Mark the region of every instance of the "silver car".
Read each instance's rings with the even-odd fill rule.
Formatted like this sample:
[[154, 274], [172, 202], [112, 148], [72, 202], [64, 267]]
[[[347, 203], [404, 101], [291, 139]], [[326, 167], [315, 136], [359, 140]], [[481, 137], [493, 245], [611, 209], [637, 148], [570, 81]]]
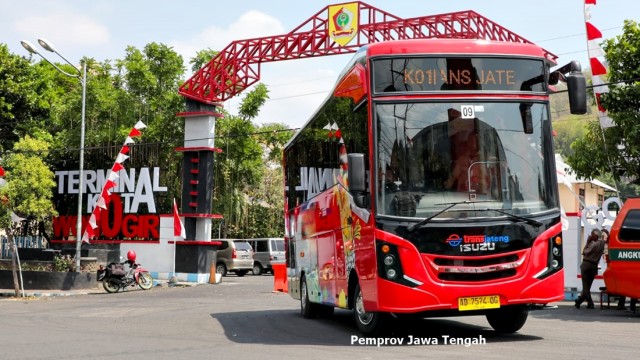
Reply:
[[248, 243], [249, 242], [229, 239], [219, 239], [222, 243], [216, 254], [216, 272], [224, 276], [226, 276], [228, 272], [233, 272], [238, 276], [244, 276], [247, 272], [253, 270], [254, 257], [252, 246]]
[[284, 238], [260, 238], [256, 239], [248, 239], [246, 240], [252, 247], [254, 251], [253, 275], [260, 275], [265, 272], [269, 272], [273, 274], [273, 264], [281, 263], [284, 264], [285, 259]]

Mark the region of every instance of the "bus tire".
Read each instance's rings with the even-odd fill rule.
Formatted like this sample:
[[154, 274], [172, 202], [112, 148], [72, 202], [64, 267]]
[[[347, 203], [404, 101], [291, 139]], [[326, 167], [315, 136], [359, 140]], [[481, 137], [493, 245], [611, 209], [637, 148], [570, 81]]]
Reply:
[[309, 293], [308, 288], [306, 282], [306, 277], [303, 276], [300, 287], [300, 291], [301, 297], [300, 295], [301, 307], [301, 315], [305, 318], [317, 318], [319, 313], [318, 304], [312, 303], [309, 298]]
[[366, 312], [359, 284], [356, 284], [354, 295], [353, 311], [354, 317], [357, 327], [361, 333], [367, 336], [376, 336], [382, 334], [384, 328], [388, 320], [388, 314], [377, 312]]
[[528, 309], [524, 306], [510, 306], [489, 312], [486, 316], [487, 319], [492, 328], [497, 332], [502, 333], [514, 333], [521, 329], [527, 320], [528, 314]]

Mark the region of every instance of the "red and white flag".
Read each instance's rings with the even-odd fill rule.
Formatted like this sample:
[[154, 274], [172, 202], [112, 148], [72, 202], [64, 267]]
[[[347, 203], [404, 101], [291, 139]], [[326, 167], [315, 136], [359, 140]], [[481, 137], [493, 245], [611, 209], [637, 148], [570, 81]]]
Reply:
[[175, 199], [174, 198], [173, 207], [174, 229], [174, 236], [178, 238], [178, 236], [185, 240], [186, 236], [185, 229], [183, 224], [180, 218], [177, 206]]
[[611, 118], [607, 116], [606, 111], [601, 103], [601, 94], [609, 92], [606, 82], [606, 77], [607, 71], [606, 62], [604, 58], [604, 53], [599, 44], [602, 39], [602, 33], [590, 22], [591, 18], [591, 8], [596, 6], [596, 0], [585, 0], [584, 11], [585, 22], [587, 37], [588, 52], [592, 74], [593, 90], [597, 105], [600, 124], [602, 128], [614, 127], [614, 124]]

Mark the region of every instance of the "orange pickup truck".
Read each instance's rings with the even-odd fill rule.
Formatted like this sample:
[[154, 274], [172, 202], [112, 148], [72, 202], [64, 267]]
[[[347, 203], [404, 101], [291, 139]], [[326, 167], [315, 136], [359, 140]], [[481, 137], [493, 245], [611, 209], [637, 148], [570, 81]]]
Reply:
[[611, 228], [608, 246], [608, 253], [604, 256], [608, 266], [603, 274], [606, 290], [610, 294], [619, 295], [634, 299], [640, 298], [640, 197], [626, 199]]

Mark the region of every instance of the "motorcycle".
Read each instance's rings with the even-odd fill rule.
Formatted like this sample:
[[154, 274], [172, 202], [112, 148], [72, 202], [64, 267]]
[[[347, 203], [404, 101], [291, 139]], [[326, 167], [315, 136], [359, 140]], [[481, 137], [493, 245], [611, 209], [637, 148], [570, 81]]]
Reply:
[[[115, 293], [122, 289], [123, 291], [130, 286], [135, 287], [136, 285], [145, 290], [149, 290], [153, 285], [153, 279], [149, 272], [139, 264], [129, 260], [122, 263], [111, 263], [106, 267], [101, 265], [97, 273], [97, 280], [102, 281], [104, 289], [109, 293]], [[125, 271], [125, 264], [129, 265], [129, 271]]]

